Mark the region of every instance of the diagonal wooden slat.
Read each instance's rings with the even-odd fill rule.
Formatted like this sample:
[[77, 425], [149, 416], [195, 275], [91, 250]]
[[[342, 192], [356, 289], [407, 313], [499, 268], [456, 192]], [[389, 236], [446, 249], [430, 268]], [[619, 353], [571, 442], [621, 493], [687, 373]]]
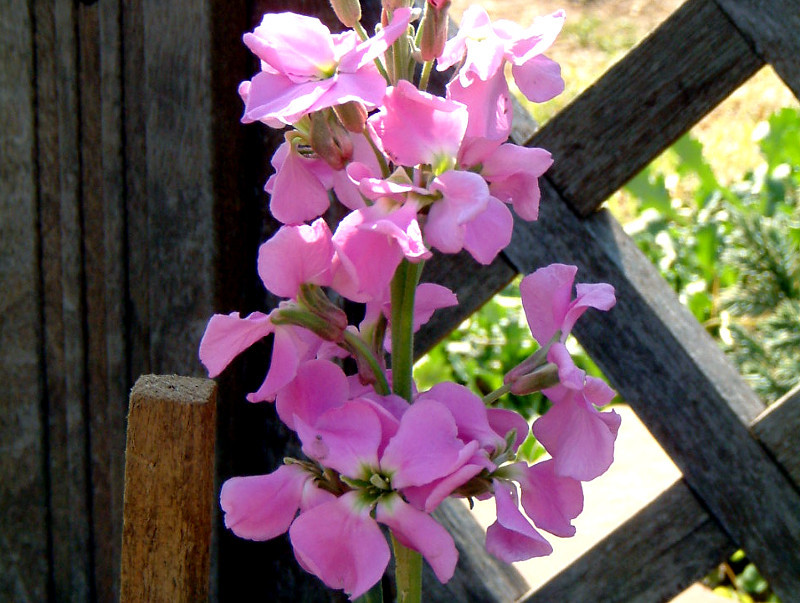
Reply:
[[[598, 600], [607, 603], [646, 603], [656, 600], [668, 600], [708, 573], [711, 568], [736, 550], [736, 545], [695, 496], [685, 481], [680, 479], [643, 509], [558, 575], [524, 599], [525, 603]], [[800, 424], [800, 388], [796, 388], [756, 418], [750, 430], [796, 485], [800, 488], [800, 460], [796, 454]]]
[[764, 60], [770, 63], [777, 73], [798, 99], [800, 98], [800, 33], [800, 0], [771, 0], [767, 2], [752, 0], [714, 0], [753, 46], [755, 52]]
[[587, 219], [578, 218], [548, 183], [544, 181], [541, 219], [533, 224], [518, 223], [507, 256], [521, 273], [556, 260], [579, 265], [579, 281], [607, 281], [617, 289], [618, 305], [610, 312], [596, 313], [576, 325], [575, 334], [622, 395], [627, 400], [682, 471], [688, 484], [738, 545], [745, 549], [783, 600], [800, 600], [800, 508], [800, 495], [748, 434], [746, 426], [764, 407], [731, 366], [714, 342], [680, 303], [656, 270], [607, 212], [599, 212]]
[[554, 154], [555, 162], [547, 174], [567, 202], [583, 216], [590, 213], [759, 69], [764, 64], [740, 33], [712, 0], [691, 0], [682, 6], [655, 31], [592, 86], [550, 121], [529, 141], [528, 146], [541, 146]]

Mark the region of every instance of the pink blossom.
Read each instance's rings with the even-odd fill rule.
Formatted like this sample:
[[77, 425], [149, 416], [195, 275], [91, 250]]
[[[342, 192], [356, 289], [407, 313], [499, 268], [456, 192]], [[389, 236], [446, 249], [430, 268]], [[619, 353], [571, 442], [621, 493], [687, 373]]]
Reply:
[[414, 166], [419, 164], [448, 165], [454, 163], [468, 124], [468, 114], [465, 105], [420, 91], [410, 82], [403, 80], [387, 91], [382, 109], [369, 119], [369, 123], [381, 141], [384, 149], [394, 163], [405, 166]]
[[517, 489], [513, 483], [503, 480], [493, 480], [497, 520], [487, 529], [486, 538], [486, 550], [499, 559], [508, 563], [526, 560], [535, 557], [549, 555], [553, 550], [548, 541], [533, 527], [528, 519], [519, 510]]
[[252, 402], [274, 400], [277, 392], [294, 378], [298, 367], [302, 361], [312, 358], [322, 340], [305, 329], [291, 325], [274, 325], [271, 318], [274, 312], [279, 311], [280, 307], [268, 315], [259, 312], [255, 312], [242, 319], [237, 311], [227, 315], [217, 313], [210, 319], [200, 344], [199, 356], [201, 361], [208, 370], [211, 378], [218, 376], [236, 356], [252, 345], [270, 334], [274, 334], [272, 361], [264, 381], [259, 389], [246, 397]]
[[434, 202], [430, 208], [424, 230], [427, 243], [445, 253], [456, 253], [466, 248], [477, 261], [487, 265], [510, 242], [513, 219], [504, 204], [491, 196], [487, 185], [481, 176], [472, 172], [449, 170], [434, 179], [429, 187], [431, 192], [440, 194], [441, 198]]
[[579, 389], [559, 385], [542, 391], [554, 403], [551, 408], [534, 422], [533, 433], [553, 458], [555, 474], [583, 481], [592, 480], [606, 471], [613, 461], [614, 444], [622, 418], [615, 411], [600, 412], [594, 407], [608, 404], [614, 396], [614, 391], [600, 379], [587, 375], [583, 388]]
[[271, 162], [276, 171], [268, 180], [264, 189], [270, 196], [270, 213], [279, 221], [285, 224], [297, 224], [317, 218], [329, 207], [328, 189], [331, 185], [333, 170], [324, 160], [314, 157], [307, 157], [299, 153], [293, 144], [285, 141], [274, 154]]
[[536, 271], [522, 279], [520, 290], [524, 311], [533, 336], [542, 345], [547, 344], [556, 332], [560, 332], [560, 341], [564, 342], [578, 318], [589, 308], [608, 310], [615, 304], [614, 288], [607, 283], [589, 284], [580, 284], [576, 285], [577, 297], [571, 300], [574, 278], [577, 272], [577, 267], [563, 264], [551, 264]]
[[509, 472], [521, 487], [521, 502], [526, 514], [537, 527], [559, 537], [572, 537], [575, 533], [575, 529], [571, 522], [583, 511], [583, 497], [582, 486], [579, 480], [558, 474], [555, 468], [555, 462], [551, 459], [529, 466], [524, 463], [519, 463], [509, 466]]
[[320, 218], [310, 225], [283, 226], [267, 241], [260, 246], [258, 257], [258, 273], [266, 288], [277, 296], [296, 299], [300, 285], [304, 284], [329, 285], [331, 280], [331, 273], [330, 269], [334, 254], [330, 231], [326, 223]]
[[501, 200], [512, 205], [516, 213], [522, 218], [529, 221], [538, 219], [540, 192], [538, 180], [553, 163], [551, 154], [542, 148], [531, 148], [505, 143], [482, 159], [480, 174], [488, 182], [491, 194]]
[[463, 64], [459, 70], [459, 78], [464, 78], [463, 85], [467, 87], [474, 77], [486, 81], [500, 70], [503, 63], [505, 48], [505, 42], [494, 32], [489, 15], [483, 8], [477, 5], [472, 5], [463, 14], [457, 34], [446, 43], [444, 50], [437, 63], [437, 69], [442, 71], [463, 61]]
[[447, 84], [447, 98], [465, 105], [468, 110], [468, 123], [465, 135], [465, 139], [476, 138], [483, 138], [496, 141], [505, 141], [509, 136], [512, 128], [513, 110], [509, 88], [503, 70], [498, 70], [494, 75], [484, 80], [474, 75], [470, 75], [464, 78], [456, 78]]
[[333, 276], [332, 287], [343, 296], [353, 301], [363, 302], [378, 298], [382, 295], [403, 258], [416, 262], [430, 257], [430, 253], [425, 246], [417, 219], [417, 208], [411, 201], [399, 206], [385, 197], [369, 207], [353, 211], [340, 222], [332, 238], [336, 251], [333, 266]]
[[244, 34], [244, 42], [261, 61], [262, 71], [251, 80], [240, 84], [239, 92], [245, 103], [243, 122], [263, 121], [272, 127], [279, 128], [286, 124], [292, 124], [308, 113], [352, 101], [363, 102], [370, 110], [380, 104], [386, 89], [386, 82], [373, 63], [398, 37], [404, 34], [411, 18], [411, 11], [407, 7], [394, 10], [392, 21], [375, 36], [362, 42], [354, 31], [334, 35], [317, 19], [291, 13], [267, 14], [253, 33]]
[[220, 502], [224, 515], [225, 526], [241, 537], [252, 540], [268, 540], [286, 532], [300, 509], [308, 509], [335, 497], [331, 494], [314, 486], [312, 475], [297, 465], [283, 465], [271, 474], [231, 478], [223, 484], [220, 496]]

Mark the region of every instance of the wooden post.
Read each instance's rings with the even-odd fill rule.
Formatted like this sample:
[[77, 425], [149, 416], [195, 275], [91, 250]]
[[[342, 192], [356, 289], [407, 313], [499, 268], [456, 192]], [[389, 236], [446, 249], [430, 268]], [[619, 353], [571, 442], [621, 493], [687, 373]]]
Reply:
[[139, 378], [131, 392], [127, 434], [120, 600], [124, 602], [154, 601], [185, 602], [207, 600], [208, 594], [214, 475], [213, 467], [216, 424], [216, 384], [210, 380], [184, 377], [147, 375]]

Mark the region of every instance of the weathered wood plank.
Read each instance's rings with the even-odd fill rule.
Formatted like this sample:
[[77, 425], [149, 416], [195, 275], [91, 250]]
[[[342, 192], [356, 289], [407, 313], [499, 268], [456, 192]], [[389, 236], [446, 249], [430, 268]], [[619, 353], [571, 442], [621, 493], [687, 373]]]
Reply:
[[88, 427], [84, 394], [86, 386], [86, 348], [82, 213], [81, 198], [78, 47], [75, 4], [66, 0], [54, 2], [38, 0], [33, 3], [36, 24], [37, 125], [40, 202], [40, 227], [42, 246], [42, 268], [46, 404], [48, 423], [52, 558], [50, 575], [56, 600], [84, 601], [93, 597], [90, 501], [87, 450]]
[[690, 0], [592, 86], [543, 127], [529, 142], [529, 146], [541, 146], [552, 152], [556, 161], [547, 174], [569, 205], [584, 216], [590, 213], [753, 74], [764, 62], [754, 54], [748, 43], [712, 0]]
[[0, 18], [0, 166], [0, 279], [3, 293], [0, 297], [0, 442], [0, 568], [0, 593], [9, 600], [31, 602], [47, 600], [52, 593], [48, 590], [47, 433], [43, 411], [42, 330], [40, 288], [36, 150], [33, 16], [29, 3], [22, 0], [5, 2]]
[[[713, 519], [689, 488], [685, 480], [681, 479], [566, 569], [525, 599], [525, 603], [556, 601], [585, 601], [594, 600], [612, 603], [667, 601], [704, 576], [717, 564], [738, 548], [719, 523]], [[756, 418], [750, 429], [770, 454], [791, 476], [796, 485], [800, 485], [800, 459], [797, 454], [797, 435], [800, 431], [800, 388], [796, 388]]]
[[214, 455], [216, 416], [216, 385], [211, 380], [182, 377], [146, 375], [138, 379], [131, 393], [126, 455], [122, 557], [120, 600], [127, 602], [171, 601], [188, 603], [207, 599], [209, 579], [209, 550], [214, 499]]
[[772, 405], [759, 416], [751, 429], [752, 433], [757, 437], [796, 485], [800, 488], [800, 384]]
[[605, 603], [651, 603], [655, 601], [669, 601], [703, 576], [722, 559], [736, 550], [736, 546], [721, 527], [705, 510], [683, 480], [678, 480], [671, 487], [551, 580], [524, 598], [523, 603], [543, 603], [555, 601], [601, 601]]
[[682, 471], [688, 483], [730, 535], [750, 556], [784, 600], [800, 599], [800, 518], [800, 496], [749, 434], [745, 427], [763, 407], [708, 335], [681, 304], [654, 268], [606, 211], [581, 221], [545, 180], [540, 221], [532, 224], [516, 223], [514, 240], [505, 253], [520, 272], [528, 272], [540, 265], [555, 261], [578, 264], [580, 281], [607, 281], [616, 287], [618, 304], [611, 312], [595, 313], [575, 326], [575, 334], [622, 395], [627, 400]]
[[756, 53], [764, 60], [770, 63], [778, 75], [793, 92], [796, 97], [800, 100], [800, 63], [797, 59], [800, 54], [800, 2], [796, 0], [771, 0], [765, 3], [752, 0], [715, 0], [722, 10], [740, 30], [754, 48]]
[[124, 420], [129, 389], [125, 336], [125, 241], [121, 96], [122, 90], [120, 19], [120, 4], [115, 1], [78, 5], [81, 139], [80, 156], [84, 254], [88, 365], [86, 394], [91, 485], [93, 577], [95, 598], [101, 602], [119, 599], [119, 578], [122, 518], [125, 428]]

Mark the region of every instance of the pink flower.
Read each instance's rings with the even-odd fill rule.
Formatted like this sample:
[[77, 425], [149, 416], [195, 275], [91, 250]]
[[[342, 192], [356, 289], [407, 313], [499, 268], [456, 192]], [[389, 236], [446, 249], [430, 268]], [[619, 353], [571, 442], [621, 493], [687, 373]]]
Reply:
[[298, 153], [294, 145], [284, 142], [273, 155], [271, 162], [276, 171], [268, 180], [264, 189], [270, 196], [270, 213], [279, 221], [285, 224], [297, 224], [316, 218], [326, 211], [330, 204], [327, 192], [331, 185], [333, 170], [324, 160], [314, 157], [306, 157]]
[[505, 141], [511, 133], [513, 114], [513, 110], [509, 88], [503, 70], [498, 70], [494, 75], [484, 80], [471, 74], [465, 78], [456, 78], [447, 84], [447, 98], [463, 104], [467, 107], [469, 116], [467, 128], [465, 134], [466, 138], [483, 138], [499, 141]]
[[551, 46], [563, 25], [565, 15], [563, 11], [558, 11], [549, 16], [538, 18], [530, 28], [524, 29], [513, 22], [502, 20], [493, 25], [484, 9], [475, 5], [465, 11], [458, 34], [446, 44], [437, 66], [440, 71], [463, 61], [458, 76], [460, 87], [467, 88], [478, 80], [486, 82], [501, 72], [505, 60], [512, 64], [512, 75], [521, 92], [532, 102], [542, 102], [549, 100], [563, 91], [564, 85], [558, 64], [541, 54]]
[[405, 166], [414, 166], [419, 164], [442, 165], [448, 166], [454, 163], [468, 123], [468, 114], [465, 106], [421, 91], [409, 82], [402, 80], [387, 91], [383, 108], [368, 120], [380, 139], [384, 149], [394, 163]]
[[533, 433], [553, 458], [555, 474], [583, 481], [592, 480], [606, 471], [613, 461], [614, 444], [622, 418], [615, 411], [600, 412], [594, 407], [608, 404], [614, 396], [614, 391], [600, 379], [588, 375], [581, 389], [560, 385], [542, 391], [554, 403], [551, 408], [534, 422]]
[[265, 14], [261, 23], [252, 33], [245, 34], [244, 42], [261, 61], [262, 71], [251, 80], [240, 84], [239, 92], [245, 103], [244, 122], [262, 121], [272, 127], [280, 128], [287, 124], [292, 124], [308, 113], [352, 101], [362, 102], [370, 109], [380, 104], [386, 89], [386, 82], [373, 63], [398, 37], [404, 34], [411, 18], [411, 11], [407, 8], [399, 8], [393, 12], [392, 21], [375, 36], [361, 43], [354, 31], [334, 35], [317, 19], [291, 13]]
[[[343, 588], [353, 597], [357, 597], [379, 580], [388, 562], [388, 554], [375, 536], [380, 530], [370, 514], [374, 507], [376, 520], [390, 527], [403, 544], [421, 552], [441, 581], [447, 581], [454, 572], [457, 555], [451, 536], [426, 513], [410, 506], [400, 496], [404, 489], [423, 485], [458, 470], [477, 449], [477, 442], [465, 444], [456, 437], [457, 428], [450, 412], [441, 404], [433, 400], [419, 401], [407, 409], [398, 421], [388, 412], [381, 418], [375, 406], [366, 400], [356, 399], [323, 413], [312, 426], [298, 419], [295, 424], [305, 453], [322, 464], [339, 472], [355, 485], [361, 481], [365, 486], [300, 515], [290, 528], [290, 538], [300, 563], [332, 587]], [[370, 560], [361, 556], [361, 545], [365, 538], [373, 552]]]
[[310, 225], [283, 226], [267, 241], [259, 247], [258, 264], [258, 272], [265, 287], [277, 296], [296, 299], [301, 284], [329, 285], [331, 280], [331, 265], [334, 254], [334, 248], [331, 239], [331, 233], [326, 223], [320, 218]]
[[353, 211], [340, 222], [332, 238], [336, 251], [333, 266], [333, 276], [332, 287], [343, 296], [353, 301], [364, 302], [381, 297], [388, 286], [397, 267], [404, 258], [414, 262], [429, 258], [431, 254], [422, 241], [422, 235], [417, 219], [417, 207], [411, 202], [399, 205], [384, 197], [371, 206]]
[[607, 283], [589, 284], [576, 284], [577, 296], [571, 300], [573, 283], [578, 267], [561, 264], [551, 264], [536, 271], [522, 279], [520, 290], [524, 311], [533, 336], [542, 345], [546, 345], [558, 331], [560, 341], [565, 341], [578, 318], [589, 308], [608, 310], [615, 304], [614, 288]]
[[278, 391], [293, 379], [301, 362], [312, 358], [323, 341], [312, 333], [302, 328], [291, 325], [274, 325], [271, 318], [274, 313], [280, 311], [280, 307], [268, 315], [259, 312], [255, 312], [242, 319], [237, 311], [227, 315], [217, 313], [210, 319], [200, 344], [199, 356], [201, 361], [208, 370], [211, 378], [218, 376], [236, 356], [252, 345], [270, 334], [274, 334], [274, 339], [271, 364], [264, 381], [257, 391], [248, 395], [248, 400], [255, 402], [274, 399]]
[[440, 193], [441, 197], [431, 205], [424, 229], [425, 239], [427, 243], [445, 253], [456, 253], [466, 248], [480, 264], [489, 264], [504, 247], [510, 242], [513, 225], [513, 218], [504, 204], [490, 195], [488, 186], [481, 176], [472, 172], [449, 170], [434, 179], [429, 188], [432, 193]]

